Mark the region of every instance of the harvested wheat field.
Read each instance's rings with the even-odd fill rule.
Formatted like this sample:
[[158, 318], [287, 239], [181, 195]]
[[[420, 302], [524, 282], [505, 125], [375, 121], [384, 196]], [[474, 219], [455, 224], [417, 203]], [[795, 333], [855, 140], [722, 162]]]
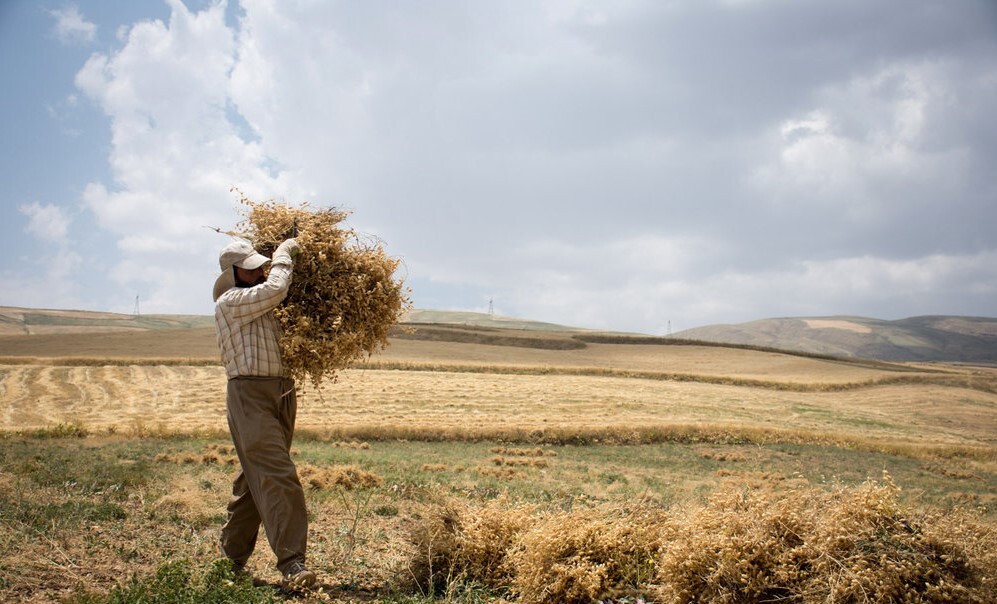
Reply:
[[412, 325], [393, 336], [388, 349], [315, 388], [302, 383], [295, 454], [311, 515], [309, 557], [321, 580], [317, 589], [297, 594], [279, 588], [272, 555], [262, 541], [249, 565], [257, 583], [234, 577], [218, 560], [215, 545], [237, 463], [225, 432], [223, 371], [213, 356], [210, 329], [24, 335], [0, 336], [0, 600], [15, 602], [173, 602], [178, 601], [303, 602], [994, 602], [997, 560], [997, 371], [985, 368], [853, 361], [729, 347], [586, 341], [569, 334]]
[[[476, 367], [461, 371], [433, 370], [422, 365], [423, 370], [354, 369], [345, 371], [338, 382], [317, 390], [304, 388], [297, 421], [300, 429], [346, 437], [383, 435], [422, 439], [508, 438], [542, 432], [632, 434], [638, 442], [652, 431], [698, 426], [748, 435], [765, 433], [860, 440], [908, 442], [927, 445], [997, 446], [997, 393], [960, 385], [906, 383], [878, 385], [840, 381], [834, 391], [799, 389], [798, 382], [738, 385], [662, 377], [621, 377], [613, 375], [559, 374], [547, 367], [538, 375], [520, 369]], [[188, 433], [225, 430], [224, 373], [217, 366], [153, 365], [61, 366], [62, 365], [0, 365], [0, 413], [5, 426], [34, 430], [60, 424], [79, 424], [98, 431], [149, 431]]]

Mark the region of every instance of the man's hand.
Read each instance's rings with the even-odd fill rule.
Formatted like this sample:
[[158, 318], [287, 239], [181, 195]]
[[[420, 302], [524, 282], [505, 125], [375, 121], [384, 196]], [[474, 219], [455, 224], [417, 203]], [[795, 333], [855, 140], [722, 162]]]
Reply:
[[274, 254], [274, 258], [282, 254], [287, 254], [292, 260], [300, 254], [300, 246], [294, 238], [289, 238], [279, 245]]

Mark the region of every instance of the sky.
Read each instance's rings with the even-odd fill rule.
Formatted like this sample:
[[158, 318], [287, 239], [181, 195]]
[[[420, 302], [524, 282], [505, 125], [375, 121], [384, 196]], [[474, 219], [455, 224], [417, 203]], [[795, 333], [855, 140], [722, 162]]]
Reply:
[[396, 1], [238, 0], [1, 0], [0, 5], [0, 284], [0, 305], [126, 312], [211, 315], [211, 291], [225, 237], [205, 227], [233, 228], [242, 218], [235, 186], [249, 197], [348, 209], [350, 227], [383, 240], [418, 308], [485, 312], [581, 327], [664, 335], [699, 326], [776, 317], [851, 315], [891, 320], [920, 315], [997, 316], [997, 3], [989, 0], [619, 0]]

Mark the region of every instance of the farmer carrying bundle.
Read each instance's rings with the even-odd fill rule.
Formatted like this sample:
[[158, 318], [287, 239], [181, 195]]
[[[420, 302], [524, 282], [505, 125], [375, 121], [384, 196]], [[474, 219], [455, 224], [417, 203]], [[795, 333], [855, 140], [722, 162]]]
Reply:
[[295, 378], [310, 377], [315, 385], [351, 362], [386, 346], [388, 330], [407, 305], [406, 290], [392, 275], [399, 262], [386, 256], [380, 245], [364, 244], [353, 231], [339, 227], [347, 213], [333, 210], [312, 210], [304, 205], [294, 208], [272, 202], [257, 203], [241, 198], [248, 210], [242, 233], [228, 233], [242, 237], [225, 246], [218, 257], [221, 270], [213, 288], [217, 337], [227, 377], [227, 419], [240, 463], [219, 545], [236, 570], [243, 569], [254, 550], [261, 521], [286, 584], [294, 589], [314, 585], [317, 575], [306, 566], [307, 520], [303, 490], [290, 451], [297, 406]]

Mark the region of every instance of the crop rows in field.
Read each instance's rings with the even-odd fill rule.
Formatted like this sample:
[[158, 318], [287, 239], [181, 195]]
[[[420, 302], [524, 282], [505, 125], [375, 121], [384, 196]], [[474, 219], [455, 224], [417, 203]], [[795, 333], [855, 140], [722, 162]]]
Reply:
[[[338, 382], [324, 385], [319, 391], [302, 384], [298, 418], [299, 429], [376, 438], [466, 439], [473, 438], [535, 439], [539, 435], [576, 434], [638, 442], [654, 439], [655, 430], [671, 438], [685, 428], [702, 433], [725, 433], [780, 438], [875, 440], [931, 445], [992, 447], [997, 439], [995, 413], [997, 394], [960, 385], [912, 383], [888, 383], [825, 391], [796, 388], [778, 389], [712, 381], [653, 379], [576, 371], [566, 373], [481, 368], [457, 371], [431, 371], [421, 370], [352, 369], [342, 373]], [[223, 370], [213, 365], [0, 365], [0, 416], [6, 429], [27, 430], [62, 424], [81, 424], [91, 429], [123, 431], [162, 430], [177, 432], [225, 431]]]

